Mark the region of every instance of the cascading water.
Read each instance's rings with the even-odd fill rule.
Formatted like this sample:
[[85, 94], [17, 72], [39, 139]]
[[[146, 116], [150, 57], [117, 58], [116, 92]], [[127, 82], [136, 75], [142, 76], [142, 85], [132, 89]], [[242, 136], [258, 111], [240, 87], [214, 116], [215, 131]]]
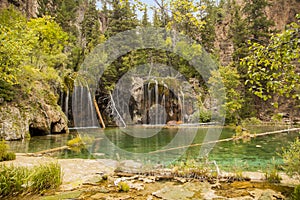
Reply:
[[147, 111], [148, 109], [147, 118], [149, 120], [147, 120], [149, 124], [151, 124], [150, 119], [150, 118], [149, 114], [150, 116], [149, 112], [151, 107], [151, 90], [150, 85], [151, 87], [150, 83], [149, 81], [148, 85], [148, 89], [147, 87], [148, 93], [147, 97], [148, 95], [148, 104]]
[[65, 114], [68, 119], [68, 115], [69, 111], [68, 113], [69, 109], [68, 107], [69, 103], [69, 89], [67, 89], [65, 100], [64, 111]]
[[72, 101], [73, 115], [76, 115], [75, 119], [74, 117], [74, 122], [75, 128], [94, 128], [99, 127], [99, 122], [98, 124], [97, 118], [96, 111], [94, 107], [92, 96], [88, 87], [89, 86], [83, 86], [80, 82], [80, 84], [74, 87], [74, 91], [72, 97]]
[[159, 124], [159, 110], [158, 112], [159, 106], [158, 102], [159, 98], [158, 100], [159, 96], [158, 86], [158, 82], [157, 80], [153, 80], [155, 81], [155, 91], [154, 89], [155, 95], [155, 124]]
[[182, 95], [181, 110], [181, 118], [182, 122], [184, 122], [185, 110], [185, 97], [183, 92], [182, 91], [181, 89], [180, 91], [181, 95]]

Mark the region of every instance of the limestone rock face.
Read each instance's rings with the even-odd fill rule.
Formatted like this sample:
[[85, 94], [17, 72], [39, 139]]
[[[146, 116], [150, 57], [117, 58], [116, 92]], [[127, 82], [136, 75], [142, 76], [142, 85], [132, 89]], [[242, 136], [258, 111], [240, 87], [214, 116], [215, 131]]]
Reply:
[[5, 103], [0, 106], [0, 138], [7, 140], [16, 140], [24, 138], [29, 134], [32, 135], [44, 135], [52, 133], [67, 133], [68, 131], [67, 121], [66, 117], [58, 105], [55, 106], [46, 104], [46, 103], [42, 101], [37, 104], [30, 104], [26, 105], [22, 104], [13, 104]]
[[1, 0], [0, 3], [0, 8], [6, 8], [10, 6], [8, 5], [12, 5], [16, 7], [21, 11], [28, 17], [37, 17], [38, 7], [38, 1], [36, 0]]

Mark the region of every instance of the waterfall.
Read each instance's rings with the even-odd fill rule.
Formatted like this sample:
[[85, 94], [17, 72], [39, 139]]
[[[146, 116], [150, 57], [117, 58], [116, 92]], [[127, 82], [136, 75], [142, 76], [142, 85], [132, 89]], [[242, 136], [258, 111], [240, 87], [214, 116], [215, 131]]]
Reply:
[[72, 106], [73, 110], [74, 122], [75, 127], [87, 127], [85, 128], [94, 127], [99, 127], [99, 123], [98, 122], [95, 108], [93, 103], [93, 99], [89, 88], [88, 85], [84, 86], [80, 83], [78, 83], [80, 84], [74, 87], [74, 91], [72, 97]]
[[65, 107], [64, 111], [67, 118], [68, 120], [68, 115], [69, 111], [68, 113], [69, 109], [68, 107], [69, 103], [69, 88], [67, 88], [66, 97], [65, 98], [65, 102], [64, 109]]
[[159, 81], [155, 80], [155, 92], [154, 90], [155, 94], [155, 124], [159, 124], [159, 120], [158, 116], [159, 118], [159, 112], [158, 114], [159, 110], [158, 112], [159, 106], [158, 102], [159, 98], [158, 100], [159, 96], [158, 86], [158, 82]]
[[98, 126], [98, 124], [96, 116], [95, 109], [93, 103], [92, 97], [90, 91], [88, 91], [88, 97], [89, 109], [90, 113], [89, 111], [91, 118], [91, 122], [92, 124], [90, 125], [94, 126]]
[[151, 85], [149, 80], [147, 91], [148, 89], [148, 109], [147, 107], [148, 112], [147, 116], [148, 120], [149, 125], [150, 123], [150, 115], [151, 101], [151, 88], [150, 87]]
[[182, 122], [184, 122], [185, 108], [185, 101], [184, 92], [183, 94], [182, 90], [180, 90], [182, 97], [181, 112], [181, 118]]
[[163, 114], [162, 119], [165, 121], [160, 121], [163, 123], [161, 124], [166, 124], [166, 113], [165, 98], [165, 94], [163, 94], [161, 103], [163, 110]]

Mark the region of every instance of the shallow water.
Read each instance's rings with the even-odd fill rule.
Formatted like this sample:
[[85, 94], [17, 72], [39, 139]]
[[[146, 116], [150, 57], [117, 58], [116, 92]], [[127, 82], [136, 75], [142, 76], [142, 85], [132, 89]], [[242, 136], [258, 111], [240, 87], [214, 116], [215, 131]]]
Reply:
[[[206, 156], [211, 160], [215, 160], [222, 169], [232, 169], [233, 167], [245, 170], [254, 171], [264, 169], [271, 161], [274, 156], [276, 163], [282, 163], [278, 153], [299, 135], [297, 132], [284, 133], [262, 136], [253, 138], [249, 141], [230, 141], [215, 143], [210, 141], [215, 141], [219, 139], [231, 138], [234, 133], [234, 129], [217, 127], [190, 127], [170, 128], [143, 126], [134, 126], [136, 127], [99, 129], [82, 129], [77, 131], [81, 137], [89, 137], [94, 139], [94, 142], [86, 146], [88, 151], [75, 152], [67, 151], [62, 152], [58, 157], [65, 158], [99, 158], [126, 159], [132, 159], [155, 164], [168, 164], [177, 160], [198, 159]], [[67, 141], [73, 137], [73, 133], [68, 135], [56, 135], [33, 137], [28, 141], [10, 141], [11, 150], [24, 153], [34, 152], [66, 145]], [[285, 127], [265, 126], [258, 127], [249, 127], [252, 133], [259, 133], [283, 129]], [[201, 145], [203, 142], [210, 143], [206, 145]], [[189, 147], [192, 143], [194, 147]]]

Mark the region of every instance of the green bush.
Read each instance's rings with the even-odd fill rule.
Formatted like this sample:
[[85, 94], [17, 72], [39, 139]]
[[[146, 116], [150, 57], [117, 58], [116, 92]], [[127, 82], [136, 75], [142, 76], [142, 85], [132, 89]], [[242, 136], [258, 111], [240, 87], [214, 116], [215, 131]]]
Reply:
[[45, 165], [35, 166], [32, 171], [32, 172], [29, 177], [30, 182], [31, 180], [30, 191], [37, 192], [41, 192], [48, 189], [54, 189], [61, 185], [62, 181], [62, 173], [60, 165], [57, 163], [49, 163]]
[[3, 159], [4, 161], [15, 160], [16, 158], [16, 154], [13, 152], [8, 152], [4, 155]]
[[284, 162], [285, 163], [284, 168], [288, 175], [291, 176], [297, 176], [299, 179], [300, 175], [300, 142], [299, 138], [295, 138], [297, 139], [292, 143], [290, 143], [290, 147], [288, 148], [283, 148], [283, 153], [281, 154]]
[[92, 144], [94, 140], [94, 139], [88, 136], [82, 136], [84, 137], [77, 136], [76, 137], [72, 139], [67, 142], [67, 146], [69, 146], [71, 150], [75, 151], [76, 152], [80, 152], [82, 150], [88, 148], [85, 146]]
[[275, 160], [273, 157], [272, 161], [267, 167], [265, 171], [265, 178], [268, 182], [273, 183], [280, 183], [280, 182], [282, 179], [279, 174], [276, 163], [275, 164]]
[[119, 182], [118, 187], [119, 185], [119, 191], [122, 192], [128, 192], [130, 188], [128, 184], [125, 182]]
[[8, 145], [6, 144], [4, 140], [3, 139], [0, 143], [0, 161], [2, 161], [2, 159], [6, 153], [8, 149]]
[[197, 122], [203, 123], [210, 122], [211, 120], [211, 111], [204, 108], [200, 108], [199, 111], [195, 112], [192, 117], [192, 121], [195, 122], [196, 122], [199, 123]]
[[10, 196], [14, 196], [28, 192], [37, 193], [43, 192], [44, 190], [57, 188], [62, 182], [62, 175], [60, 166], [56, 163], [48, 163], [43, 165], [37, 166], [33, 168], [19, 167], [12, 165], [9, 166], [4, 164], [0, 165], [0, 197]]
[[262, 124], [262, 121], [259, 119], [255, 117], [250, 117], [252, 118], [247, 118], [243, 120], [242, 121], [241, 123], [243, 127], [251, 125], [258, 125]]
[[0, 162], [3, 161], [7, 161], [16, 159], [16, 156], [14, 152], [8, 152], [9, 147], [5, 142], [3, 139], [0, 143]]
[[300, 185], [297, 185], [294, 189], [294, 191], [292, 195], [292, 199], [295, 200], [299, 200], [300, 198]]
[[0, 196], [16, 195], [24, 192], [26, 188], [27, 182], [28, 171], [29, 170], [24, 167], [16, 167], [12, 165], [11, 166], [7, 166], [2, 164], [1, 166], [0, 164]]
[[15, 95], [15, 93], [13, 89], [13, 86], [10, 84], [2, 80], [0, 80], [0, 98], [3, 98], [4, 101], [12, 101]]

